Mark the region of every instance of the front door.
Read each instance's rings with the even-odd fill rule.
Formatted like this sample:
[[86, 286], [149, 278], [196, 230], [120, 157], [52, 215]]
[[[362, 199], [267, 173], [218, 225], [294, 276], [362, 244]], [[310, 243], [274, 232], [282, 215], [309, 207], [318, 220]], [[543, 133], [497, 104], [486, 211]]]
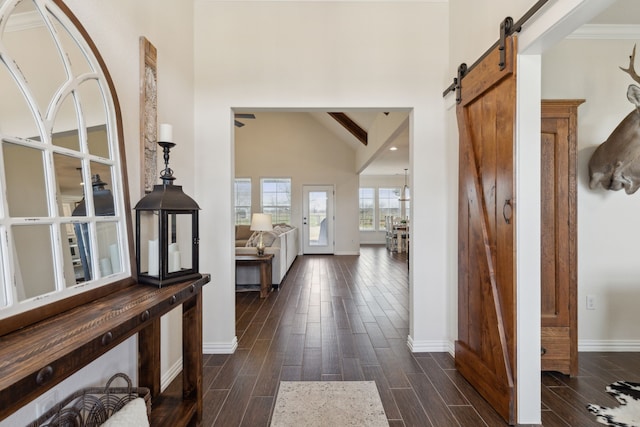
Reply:
[[334, 190], [333, 186], [327, 186], [305, 185], [303, 188], [303, 254], [334, 254], [334, 231], [333, 229], [334, 217], [333, 209], [334, 205]]
[[514, 425], [517, 419], [516, 394], [516, 307], [515, 226], [517, 207], [514, 185], [515, 176], [514, 146], [516, 102], [515, 35], [505, 39], [506, 59], [504, 68], [500, 69], [500, 52], [497, 46], [467, 73], [461, 81], [460, 102], [457, 107], [459, 134], [459, 186], [458, 339], [455, 346], [455, 363], [458, 370], [507, 422]]

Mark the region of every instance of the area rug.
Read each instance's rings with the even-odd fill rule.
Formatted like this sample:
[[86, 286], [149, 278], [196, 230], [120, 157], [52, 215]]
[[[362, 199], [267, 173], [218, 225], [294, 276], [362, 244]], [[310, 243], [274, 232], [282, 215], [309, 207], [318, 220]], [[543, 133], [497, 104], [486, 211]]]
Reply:
[[612, 395], [621, 405], [613, 408], [604, 407], [599, 405], [591, 404], [587, 406], [588, 410], [596, 416], [597, 421], [605, 425], [621, 427], [640, 427], [640, 383], [621, 381], [616, 381], [606, 387], [606, 391]]
[[325, 382], [281, 381], [279, 388], [271, 423], [271, 427], [286, 427], [347, 426], [388, 427], [388, 423], [377, 388], [374, 381], [335, 381]]

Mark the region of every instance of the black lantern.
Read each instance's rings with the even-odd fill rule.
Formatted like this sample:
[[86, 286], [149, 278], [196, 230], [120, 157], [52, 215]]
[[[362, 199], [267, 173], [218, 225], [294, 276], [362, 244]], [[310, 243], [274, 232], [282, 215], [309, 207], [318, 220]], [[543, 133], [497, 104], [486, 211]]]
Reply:
[[[76, 272], [76, 281], [80, 282], [92, 279], [92, 262], [90, 248], [89, 228], [87, 222], [75, 222], [74, 227], [78, 249], [78, 254], [83, 273]], [[98, 173], [92, 176], [92, 191], [94, 210], [96, 216], [115, 216], [113, 196], [110, 190], [105, 188], [107, 184], [102, 181]], [[84, 196], [72, 212], [72, 216], [87, 216], [87, 210], [86, 199]], [[108, 270], [101, 268], [101, 276], [109, 275], [113, 271], [110, 263]]]
[[138, 282], [162, 287], [170, 284], [203, 277], [198, 273], [199, 262], [198, 212], [200, 208], [196, 202], [182, 191], [182, 186], [172, 185], [175, 178], [172, 171], [168, 166], [170, 149], [176, 145], [172, 142], [161, 141], [157, 143], [163, 148], [165, 167], [161, 174], [162, 184], [154, 186], [153, 190], [139, 201], [135, 207], [136, 215], [136, 264], [138, 275]]

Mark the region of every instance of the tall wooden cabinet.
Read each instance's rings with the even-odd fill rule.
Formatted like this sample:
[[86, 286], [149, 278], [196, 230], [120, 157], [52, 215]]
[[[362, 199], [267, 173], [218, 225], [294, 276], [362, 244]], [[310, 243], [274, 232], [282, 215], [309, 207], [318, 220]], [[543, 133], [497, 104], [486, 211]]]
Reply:
[[558, 371], [565, 374], [574, 375], [578, 373], [577, 338], [577, 188], [576, 173], [577, 113], [578, 107], [585, 100], [542, 100], [541, 145], [541, 329], [541, 368], [546, 371]]

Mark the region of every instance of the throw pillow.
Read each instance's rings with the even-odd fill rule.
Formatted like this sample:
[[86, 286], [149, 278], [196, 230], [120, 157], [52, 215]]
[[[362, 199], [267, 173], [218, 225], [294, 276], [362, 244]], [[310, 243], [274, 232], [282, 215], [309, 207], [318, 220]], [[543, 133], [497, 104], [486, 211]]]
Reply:
[[128, 403], [118, 411], [111, 416], [102, 426], [111, 427], [132, 427], [136, 426], [145, 427], [149, 427], [149, 422], [147, 416], [147, 409], [146, 404], [143, 398], [136, 398]]
[[[276, 233], [270, 231], [266, 231], [268, 232], [263, 232], [263, 242], [265, 247], [270, 247], [273, 243], [277, 237]], [[257, 247], [259, 240], [259, 232], [254, 232], [247, 242], [245, 246], [248, 247]]]
[[245, 245], [245, 247], [256, 247], [259, 237], [259, 233], [257, 232], [252, 232], [254, 233], [250, 236]]
[[272, 246], [274, 241], [278, 238], [278, 235], [272, 231], [266, 231], [268, 232], [263, 232], [263, 240], [265, 247], [270, 247]]
[[235, 239], [238, 240], [245, 240], [249, 238], [252, 234], [254, 232], [250, 230], [250, 226], [248, 225], [236, 225], [235, 230]]

